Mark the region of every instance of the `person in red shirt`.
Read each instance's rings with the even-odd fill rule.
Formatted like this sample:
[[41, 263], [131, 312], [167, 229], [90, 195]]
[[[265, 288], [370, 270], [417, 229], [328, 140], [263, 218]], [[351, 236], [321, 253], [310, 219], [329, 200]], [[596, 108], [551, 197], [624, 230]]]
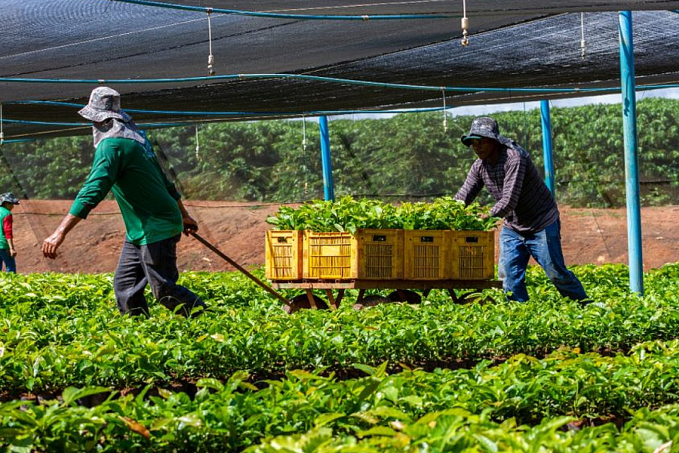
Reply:
[[3, 262], [7, 272], [16, 273], [16, 263], [15, 258], [17, 254], [13, 241], [13, 218], [11, 212], [15, 205], [19, 204], [19, 200], [11, 193], [8, 192], [0, 195], [0, 271], [2, 268]]

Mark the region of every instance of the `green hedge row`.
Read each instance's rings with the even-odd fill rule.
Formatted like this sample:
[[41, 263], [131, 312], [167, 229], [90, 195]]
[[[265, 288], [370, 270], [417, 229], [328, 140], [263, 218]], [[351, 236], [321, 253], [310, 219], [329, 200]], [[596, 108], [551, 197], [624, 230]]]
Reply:
[[679, 338], [679, 265], [667, 266], [646, 276], [646, 297], [629, 295], [626, 266], [612, 265], [602, 267], [582, 266], [574, 270], [600, 305], [581, 308], [577, 303], [562, 299], [539, 268], [529, 272], [531, 302], [523, 304], [506, 301], [500, 290], [485, 291], [481, 297], [491, 302], [456, 306], [444, 292], [433, 291], [421, 305], [386, 304], [356, 312], [351, 308], [356, 292], [348, 294], [338, 311], [306, 310], [287, 316], [280, 303], [239, 274], [187, 273], [182, 279], [215, 310], [196, 319], [186, 320], [152, 304], [152, 317], [149, 321], [118, 316], [112, 297], [110, 275], [95, 276], [46, 274], [21, 276], [1, 275], [0, 286], [3, 296], [0, 306], [0, 387], [13, 394], [24, 391], [48, 393], [62, 390], [68, 386], [104, 385], [118, 388], [145, 383], [165, 383], [207, 377], [223, 379], [242, 369], [258, 376], [275, 376], [289, 369], [326, 368], [348, 374], [356, 362], [374, 366], [383, 362], [431, 367], [477, 362], [483, 359], [506, 359], [519, 352], [540, 357], [563, 346], [589, 351], [626, 351], [639, 342]]
[[[149, 131], [161, 160], [177, 179], [187, 197], [195, 199], [295, 202], [324, 198], [318, 127], [306, 124], [306, 148], [301, 144], [304, 138], [302, 121], [280, 121], [211, 124], [199, 126], [197, 144], [195, 126]], [[413, 199], [421, 196], [454, 195], [463, 182], [474, 158], [473, 153], [459, 141], [460, 136], [468, 132], [472, 118], [467, 116], [449, 118], [447, 131], [443, 130], [441, 113], [400, 114], [390, 119], [334, 120], [329, 127], [336, 196], [381, 197], [387, 201]], [[551, 108], [557, 201], [563, 204], [594, 207], [619, 207], [625, 204], [622, 118], [620, 105], [588, 105], [578, 108]], [[42, 199], [73, 198], [88, 174], [93, 156], [92, 139], [88, 137], [63, 138], [33, 143], [5, 144], [0, 162], [0, 186], [19, 194]], [[641, 200], [647, 205], [671, 204], [679, 195], [679, 106], [679, 100], [648, 98], [637, 103]], [[538, 168], [543, 168], [541, 119], [539, 109], [525, 112], [508, 112], [495, 114], [503, 134], [516, 140], [530, 152]]]
[[[603, 357], [595, 353], [582, 355], [576, 350], [560, 350], [541, 361], [521, 354], [494, 368], [485, 362], [470, 370], [405, 371], [387, 376], [385, 364], [376, 368], [356, 364], [366, 377], [341, 381], [300, 370], [289, 371], [284, 379], [260, 383], [261, 389], [247, 382], [247, 374], [239, 371], [224, 382], [214, 379], [199, 379], [196, 396], [148, 386], [138, 394], [109, 394], [106, 388], [67, 388], [57, 401], [17, 401], [0, 404], [0, 444], [28, 451], [238, 451], [251, 446], [251, 452], [406, 451], [535, 451], [650, 451], [679, 437], [679, 415], [676, 407], [650, 412], [647, 408], [675, 402], [679, 389], [679, 342], [653, 342], [638, 346], [630, 356]], [[102, 394], [98, 401], [91, 398]]]

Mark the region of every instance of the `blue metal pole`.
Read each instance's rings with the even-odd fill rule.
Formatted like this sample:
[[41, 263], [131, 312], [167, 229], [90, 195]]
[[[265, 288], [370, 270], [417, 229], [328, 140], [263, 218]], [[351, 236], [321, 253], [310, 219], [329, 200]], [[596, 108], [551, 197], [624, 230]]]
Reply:
[[321, 148], [322, 164], [324, 187], [324, 200], [333, 201], [335, 200], [333, 179], [332, 174], [332, 169], [329, 136], [329, 132], [327, 116], [320, 116], [319, 121], [321, 140]]
[[552, 150], [552, 139], [551, 122], [549, 100], [541, 100], [541, 107], [542, 130], [543, 138], [543, 150], [545, 174], [545, 183], [554, 197], [555, 195], [554, 168]]
[[631, 11], [621, 11], [619, 15], [620, 53], [622, 104], [623, 123], [627, 213], [630, 289], [643, 296], [643, 266], [642, 251], [640, 205], [638, 166], [638, 154], [636, 112], [635, 79], [632, 16]]

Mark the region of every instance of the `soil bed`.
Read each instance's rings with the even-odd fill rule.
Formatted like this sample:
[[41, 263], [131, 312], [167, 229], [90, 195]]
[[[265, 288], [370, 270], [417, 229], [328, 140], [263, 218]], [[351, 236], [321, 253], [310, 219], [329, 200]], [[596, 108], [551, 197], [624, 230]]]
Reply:
[[[71, 200], [26, 200], [15, 209], [15, 243], [18, 251], [17, 262], [20, 273], [42, 272], [91, 273], [111, 272], [115, 270], [124, 236], [124, 227], [115, 201], [105, 201], [71, 232], [62, 246], [59, 257], [53, 261], [43, 258], [40, 249], [43, 240], [52, 233], [70, 207]], [[199, 223], [201, 235], [242, 266], [258, 266], [264, 264], [264, 234], [270, 227], [265, 221], [266, 217], [276, 212], [281, 205], [211, 201], [186, 201], [186, 206]], [[562, 206], [562, 237], [564, 254], [567, 265], [582, 264], [628, 263], [626, 209], [576, 209]], [[642, 225], [644, 271], [679, 261], [679, 205], [656, 208], [643, 208], [641, 213]], [[178, 250], [178, 264], [181, 271], [217, 271], [234, 270], [230, 265], [192, 238], [182, 237]]]

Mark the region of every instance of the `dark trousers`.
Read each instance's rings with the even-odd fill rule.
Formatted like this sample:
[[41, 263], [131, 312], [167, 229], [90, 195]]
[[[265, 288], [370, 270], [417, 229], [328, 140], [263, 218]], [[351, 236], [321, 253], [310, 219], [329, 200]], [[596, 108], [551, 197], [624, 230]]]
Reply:
[[149, 316], [149, 309], [144, 293], [145, 288], [148, 283], [156, 300], [161, 304], [173, 312], [181, 306], [177, 312], [185, 316], [189, 316], [194, 308], [200, 307], [205, 308], [204, 302], [192, 292], [183, 286], [176, 284], [179, 274], [176, 264], [177, 257], [176, 248], [180, 235], [165, 240], [145, 245], [135, 245], [125, 240], [116, 272], [114, 278], [114, 290], [118, 308], [123, 315], [128, 314], [132, 316], [141, 315]]
[[9, 249], [0, 249], [0, 272], [2, 269], [3, 262], [6, 267], [6, 272], [16, 273], [16, 263], [15, 258], [11, 256]]

